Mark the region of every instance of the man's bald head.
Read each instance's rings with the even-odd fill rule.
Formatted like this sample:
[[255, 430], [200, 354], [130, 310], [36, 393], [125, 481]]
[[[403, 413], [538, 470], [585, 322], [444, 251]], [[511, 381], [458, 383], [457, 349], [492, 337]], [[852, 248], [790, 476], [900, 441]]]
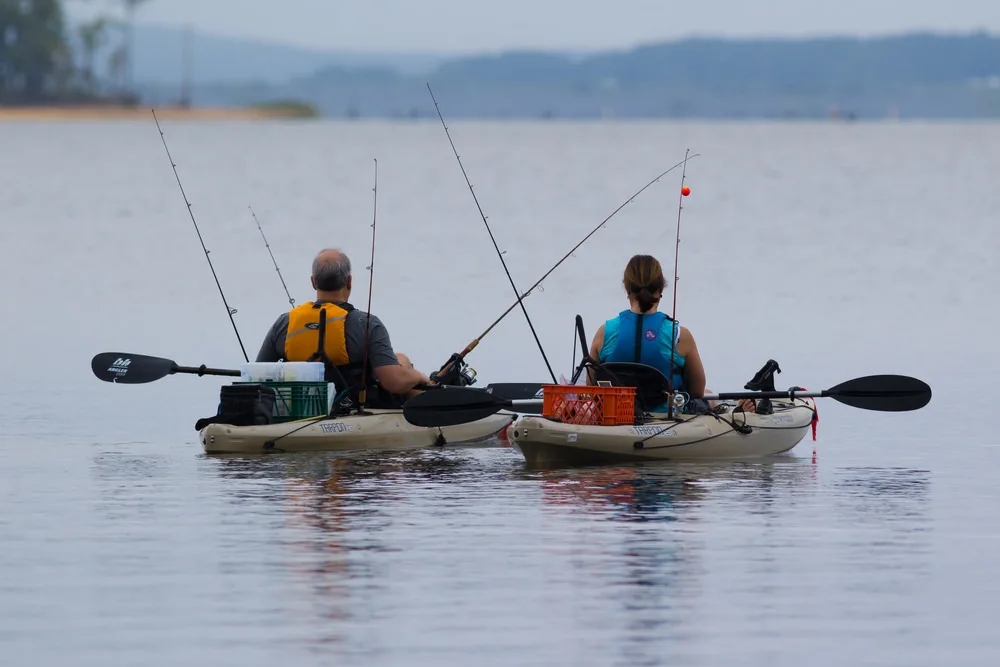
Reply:
[[320, 251], [316, 256], [312, 265], [312, 279], [314, 287], [319, 291], [338, 291], [349, 287], [351, 275], [351, 264], [349, 259], [341, 250], [333, 248], [327, 248]]

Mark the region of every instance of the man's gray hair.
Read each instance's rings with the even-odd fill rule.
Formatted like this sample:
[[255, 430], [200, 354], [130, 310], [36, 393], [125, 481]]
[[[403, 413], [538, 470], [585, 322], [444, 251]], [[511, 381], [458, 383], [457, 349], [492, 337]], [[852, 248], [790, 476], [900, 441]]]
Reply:
[[[337, 248], [325, 248], [318, 253], [312, 264], [312, 275], [315, 280], [317, 289], [324, 291], [336, 291], [346, 287], [348, 279], [351, 275], [351, 264], [347, 255]], [[337, 253], [334, 257], [324, 257], [324, 255], [332, 252]]]

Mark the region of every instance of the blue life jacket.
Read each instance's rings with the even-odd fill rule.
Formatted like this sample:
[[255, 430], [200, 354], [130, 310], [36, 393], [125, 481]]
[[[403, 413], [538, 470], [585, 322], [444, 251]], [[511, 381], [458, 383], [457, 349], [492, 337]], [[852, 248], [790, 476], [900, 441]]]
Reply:
[[[599, 362], [637, 362], [657, 368], [668, 378], [672, 378], [673, 391], [687, 391], [684, 381], [683, 372], [686, 359], [677, 352], [676, 346], [681, 326], [662, 313], [657, 312], [640, 315], [627, 310], [620, 313], [616, 318], [606, 321], [604, 328], [604, 342], [599, 354]], [[661, 410], [652, 410], [667, 412], [666, 403]]]

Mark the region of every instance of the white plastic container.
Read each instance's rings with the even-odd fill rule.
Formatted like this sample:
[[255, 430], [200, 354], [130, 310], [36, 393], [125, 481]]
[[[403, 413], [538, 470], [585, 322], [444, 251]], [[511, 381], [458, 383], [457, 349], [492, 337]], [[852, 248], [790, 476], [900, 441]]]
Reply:
[[264, 362], [250, 362], [242, 365], [240, 380], [246, 382], [257, 382], [276, 381], [278, 370], [280, 363]]
[[278, 371], [278, 381], [285, 382], [323, 382], [325, 379], [325, 368], [323, 362], [281, 362]]
[[323, 362], [254, 362], [243, 364], [241, 368], [241, 380], [247, 382], [323, 382], [325, 378], [325, 370]]

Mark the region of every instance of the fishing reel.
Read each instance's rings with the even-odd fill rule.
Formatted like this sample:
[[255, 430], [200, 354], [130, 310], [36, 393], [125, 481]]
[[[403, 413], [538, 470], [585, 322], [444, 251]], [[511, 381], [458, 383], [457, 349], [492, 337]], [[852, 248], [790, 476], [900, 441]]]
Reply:
[[458, 353], [452, 355], [440, 370], [430, 375], [431, 380], [440, 385], [460, 386], [461, 387], [474, 385], [477, 379], [477, 374], [476, 370], [469, 366]]
[[713, 411], [709, 402], [702, 398], [694, 398], [685, 392], [677, 392], [672, 395], [671, 404], [672, 410], [674, 414], [680, 414], [684, 413], [693, 415], [708, 414]]
[[463, 363], [459, 375], [461, 379], [461, 386], [470, 386], [476, 383], [477, 373], [475, 369]]

